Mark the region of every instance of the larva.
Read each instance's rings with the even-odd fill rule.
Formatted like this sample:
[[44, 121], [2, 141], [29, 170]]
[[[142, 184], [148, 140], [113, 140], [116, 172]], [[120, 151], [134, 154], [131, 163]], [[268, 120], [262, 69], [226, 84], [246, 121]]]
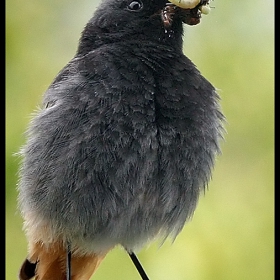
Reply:
[[202, 14], [209, 14], [210, 10], [209, 4], [209, 0], [205, 1], [197, 0], [169, 0], [170, 2], [179, 7], [183, 9], [192, 9], [194, 8], [200, 4], [199, 9], [200, 10]]
[[179, 7], [185, 9], [191, 9], [197, 6], [200, 2], [200, 0], [169, 0], [170, 2]]

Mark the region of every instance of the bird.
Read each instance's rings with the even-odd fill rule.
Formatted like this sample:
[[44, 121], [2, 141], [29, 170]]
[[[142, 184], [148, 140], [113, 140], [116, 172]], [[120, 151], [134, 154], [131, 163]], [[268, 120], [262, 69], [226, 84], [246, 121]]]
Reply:
[[82, 30], [75, 55], [57, 74], [43, 95], [41, 105], [34, 113], [26, 130], [26, 139], [18, 154], [21, 158], [17, 187], [18, 193], [18, 207], [23, 219], [23, 227], [28, 243], [27, 256], [19, 270], [18, 279], [23, 280], [33, 279], [40, 280], [89, 280], [108, 253], [117, 246], [122, 247], [132, 256], [148, 244], [157, 240], [163, 242], [168, 238], [174, 240], [194, 214], [200, 194], [204, 193], [211, 178], [216, 158], [221, 152], [221, 143], [223, 139], [225, 118], [220, 106], [220, 97], [216, 89], [201, 73], [194, 64], [183, 52], [184, 25], [197, 25], [201, 20], [201, 7], [209, 3], [202, 0], [193, 8], [182, 8], [166, 0], [103, 0], [94, 12], [92, 17]]

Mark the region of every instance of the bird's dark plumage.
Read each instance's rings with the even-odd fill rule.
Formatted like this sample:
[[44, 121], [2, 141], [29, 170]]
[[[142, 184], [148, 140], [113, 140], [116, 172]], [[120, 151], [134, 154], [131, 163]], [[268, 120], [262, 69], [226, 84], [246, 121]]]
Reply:
[[[155, 238], [175, 237], [194, 212], [199, 196], [209, 180], [216, 155], [219, 151], [219, 142], [223, 132], [222, 125], [223, 116], [218, 105], [219, 98], [215, 89], [201, 74], [195, 66], [182, 52], [183, 23], [191, 13], [175, 7], [170, 14], [162, 12], [167, 5], [166, 0], [107, 0], [102, 3], [83, 31], [75, 57], [62, 69], [45, 93], [42, 107], [35, 115], [27, 133], [27, 142], [21, 150], [23, 159], [20, 171], [19, 190], [19, 206], [25, 221], [25, 228], [29, 243], [29, 255], [25, 267], [32, 268], [31, 263], [38, 263], [34, 269], [37, 279], [62, 279], [58, 275], [54, 278], [47, 271], [60, 269], [64, 272], [67, 244], [71, 244], [73, 254], [72, 279], [88, 279], [93, 272], [92, 263], [98, 264], [110, 249], [119, 244], [130, 251], [136, 250]], [[83, 266], [86, 276], [76, 275], [75, 257], [82, 263], [80, 257], [86, 259]], [[29, 275], [33, 272], [22, 272]]]

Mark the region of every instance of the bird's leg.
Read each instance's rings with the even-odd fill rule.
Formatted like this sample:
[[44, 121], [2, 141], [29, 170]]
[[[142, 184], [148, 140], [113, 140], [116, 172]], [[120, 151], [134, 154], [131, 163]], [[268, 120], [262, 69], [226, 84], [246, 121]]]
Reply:
[[71, 257], [72, 253], [71, 250], [71, 246], [69, 242], [68, 242], [67, 246], [66, 259], [66, 278], [67, 280], [71, 280]]
[[149, 279], [143, 268], [136, 255], [132, 252], [127, 251], [127, 252], [129, 255], [134, 264], [143, 280], [149, 280]]

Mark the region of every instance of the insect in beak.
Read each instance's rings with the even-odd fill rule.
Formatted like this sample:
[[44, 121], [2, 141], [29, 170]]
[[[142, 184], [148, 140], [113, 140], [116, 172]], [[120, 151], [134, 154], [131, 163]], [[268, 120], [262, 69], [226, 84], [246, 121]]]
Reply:
[[183, 22], [189, 25], [195, 25], [199, 23], [200, 23], [201, 14], [206, 14], [210, 13], [209, 0], [170, 0], [165, 6], [162, 10], [161, 15], [162, 20], [165, 28], [170, 28], [171, 24], [172, 26], [172, 21], [175, 14], [176, 12], [180, 16]]

